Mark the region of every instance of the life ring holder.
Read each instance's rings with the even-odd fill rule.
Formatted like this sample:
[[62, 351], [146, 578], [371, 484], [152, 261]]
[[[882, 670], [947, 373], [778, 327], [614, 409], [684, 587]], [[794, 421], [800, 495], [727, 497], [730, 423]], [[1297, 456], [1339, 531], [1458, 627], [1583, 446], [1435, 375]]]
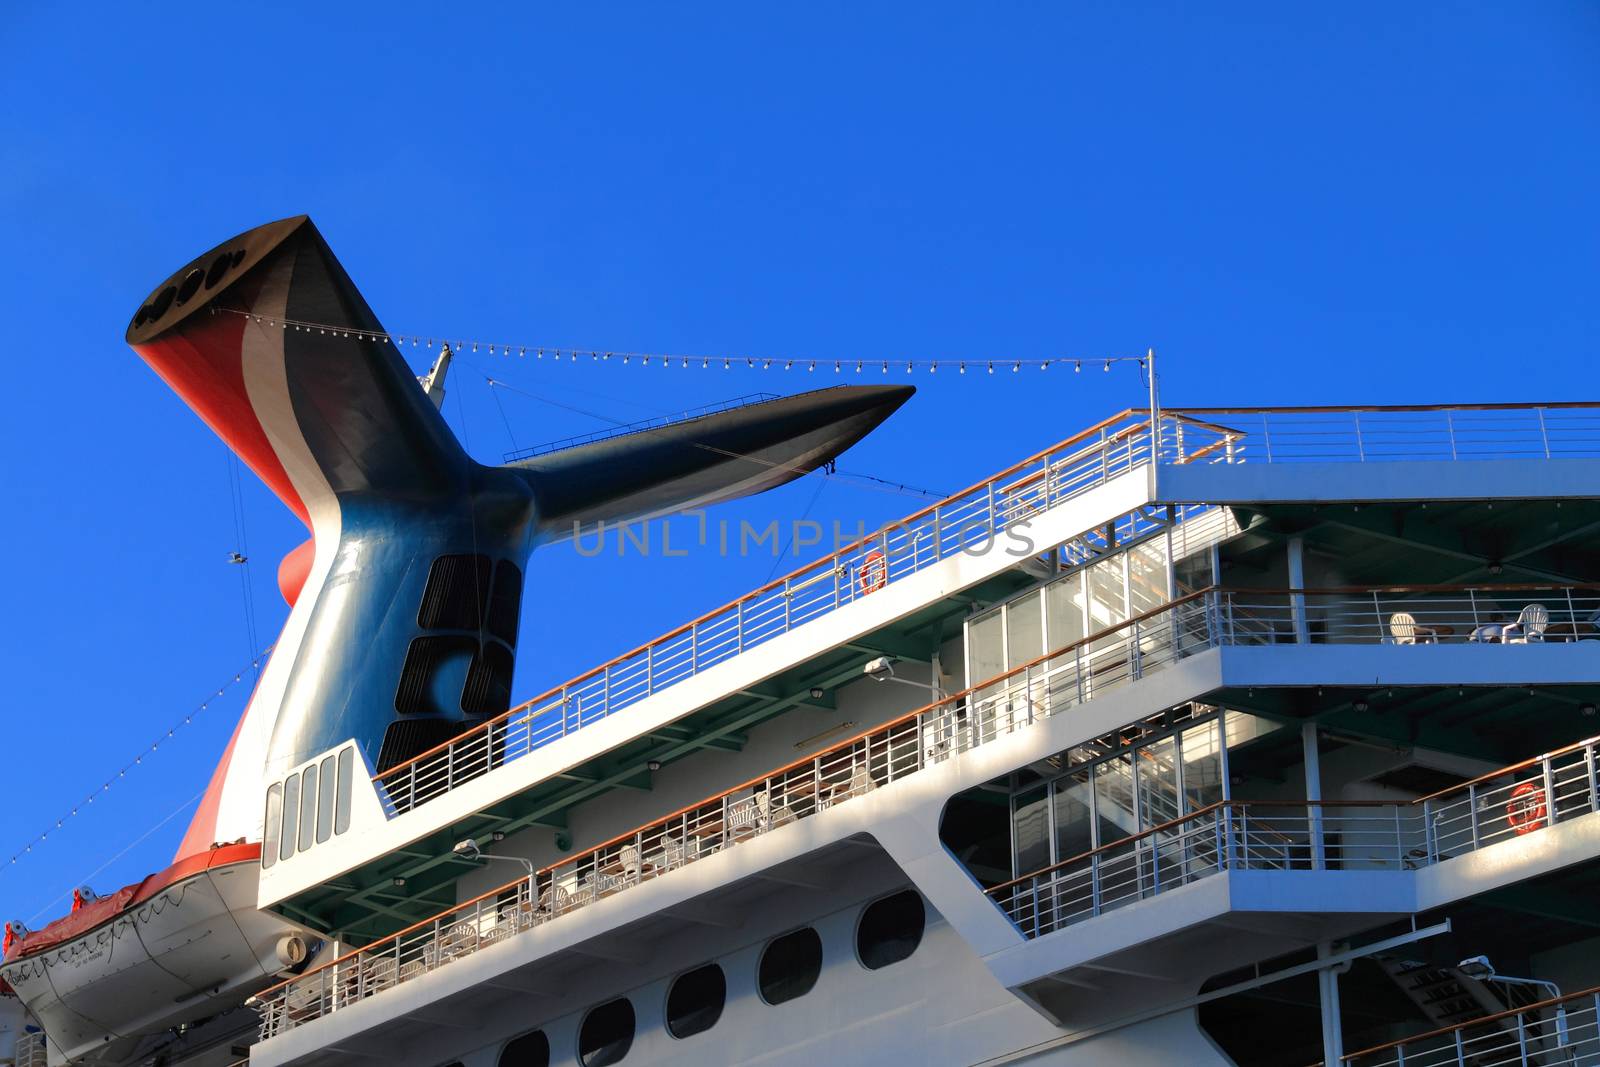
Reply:
[[1548, 813], [1546, 799], [1541, 785], [1531, 780], [1520, 784], [1513, 789], [1506, 804], [1506, 823], [1520, 836], [1544, 827]]
[[887, 584], [888, 572], [886, 557], [881, 550], [873, 549], [867, 553], [861, 566], [858, 581], [862, 594], [869, 594], [882, 588]]

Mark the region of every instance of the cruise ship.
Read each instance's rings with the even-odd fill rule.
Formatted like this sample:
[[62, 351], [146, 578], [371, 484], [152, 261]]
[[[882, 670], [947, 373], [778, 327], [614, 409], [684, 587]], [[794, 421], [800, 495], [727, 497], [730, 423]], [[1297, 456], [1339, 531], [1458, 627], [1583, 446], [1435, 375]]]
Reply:
[[483, 466], [468, 459], [438, 414], [447, 357], [420, 384], [309, 220], [298, 217], [241, 234], [181, 269], [140, 304], [127, 340], [299, 517], [312, 535], [279, 569], [292, 612], [173, 866], [37, 930], [7, 926], [0, 1061], [16, 1064], [495, 1067], [748, 1064], [1480, 1067], [1600, 1063], [1600, 924], [1590, 913], [1600, 881], [1600, 404], [1581, 403], [1237, 408], [1138, 407], [1050, 431], [1037, 451], [965, 489], [527, 699], [510, 693], [524, 572], [540, 546], [601, 522], [623, 522], [763, 491], [830, 462], [908, 401], [907, 387], [847, 387], [760, 401]]

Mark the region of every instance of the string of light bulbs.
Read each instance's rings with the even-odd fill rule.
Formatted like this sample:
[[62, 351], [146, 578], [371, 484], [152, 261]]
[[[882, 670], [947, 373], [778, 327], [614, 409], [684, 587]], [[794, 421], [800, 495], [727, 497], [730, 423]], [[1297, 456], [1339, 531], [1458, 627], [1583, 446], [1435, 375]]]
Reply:
[[77, 804], [65, 815], [55, 820], [52, 826], [37, 835], [10, 857], [4, 869], [8, 869], [47, 840], [50, 833], [62, 828], [65, 823], [109, 790], [132, 769], [140, 765], [145, 757], [157, 751], [159, 746], [193, 721], [195, 717], [206, 711], [212, 703], [225, 695], [229, 689], [243, 680], [247, 673], [259, 668], [269, 656], [273, 646], [269, 644], [246, 666], [237, 671], [231, 681], [225, 683], [180, 720], [176, 722], [107, 780]]
[[857, 374], [873, 368], [886, 375], [903, 369], [908, 374], [924, 371], [934, 373], [943, 367], [965, 375], [970, 367], [976, 372], [995, 373], [997, 369], [1019, 373], [1025, 368], [1046, 371], [1053, 366], [1081, 374], [1086, 366], [1109, 372], [1114, 364], [1136, 363], [1142, 372], [1154, 354], [1130, 355], [1035, 358], [989, 357], [962, 359], [920, 359], [916, 358], [719, 356], [637, 352], [585, 347], [538, 345], [464, 339], [441, 334], [399, 333], [358, 329], [347, 326], [262, 315], [237, 309], [217, 308], [213, 310], [242, 316], [263, 326], [402, 347], [423, 348], [431, 352], [447, 344], [455, 354], [486, 353], [491, 356], [564, 362], [616, 362], [622, 365], [657, 366], [668, 369], [752, 369], [814, 372], [831, 367], [836, 375], [852, 367]]

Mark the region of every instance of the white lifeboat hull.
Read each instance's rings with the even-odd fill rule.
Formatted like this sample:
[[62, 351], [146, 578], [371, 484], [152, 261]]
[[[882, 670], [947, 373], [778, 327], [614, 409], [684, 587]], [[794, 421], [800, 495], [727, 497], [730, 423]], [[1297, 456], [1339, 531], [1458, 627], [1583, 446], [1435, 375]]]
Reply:
[[279, 916], [257, 910], [258, 846], [225, 846], [173, 866], [157, 886], [147, 880], [130, 904], [91, 929], [36, 951], [25, 943], [0, 971], [49, 1038], [52, 1061], [114, 1063], [136, 1053], [144, 1038], [227, 1009], [274, 981], [286, 964], [278, 955], [279, 939], [291, 934], [311, 941], [315, 935]]

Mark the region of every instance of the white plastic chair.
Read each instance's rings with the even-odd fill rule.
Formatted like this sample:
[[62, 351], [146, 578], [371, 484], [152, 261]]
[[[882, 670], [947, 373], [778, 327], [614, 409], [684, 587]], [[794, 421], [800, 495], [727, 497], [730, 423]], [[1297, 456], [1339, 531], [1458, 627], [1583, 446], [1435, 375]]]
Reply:
[[1523, 608], [1515, 624], [1516, 631], [1503, 639], [1506, 643], [1543, 643], [1544, 633], [1549, 624], [1549, 611], [1545, 605], [1535, 603], [1527, 605]]
[[1390, 617], [1389, 624], [1392, 642], [1397, 645], [1412, 645], [1420, 643], [1436, 643], [1437, 633], [1431, 628], [1417, 623], [1411, 614], [1404, 612], [1396, 612]]

